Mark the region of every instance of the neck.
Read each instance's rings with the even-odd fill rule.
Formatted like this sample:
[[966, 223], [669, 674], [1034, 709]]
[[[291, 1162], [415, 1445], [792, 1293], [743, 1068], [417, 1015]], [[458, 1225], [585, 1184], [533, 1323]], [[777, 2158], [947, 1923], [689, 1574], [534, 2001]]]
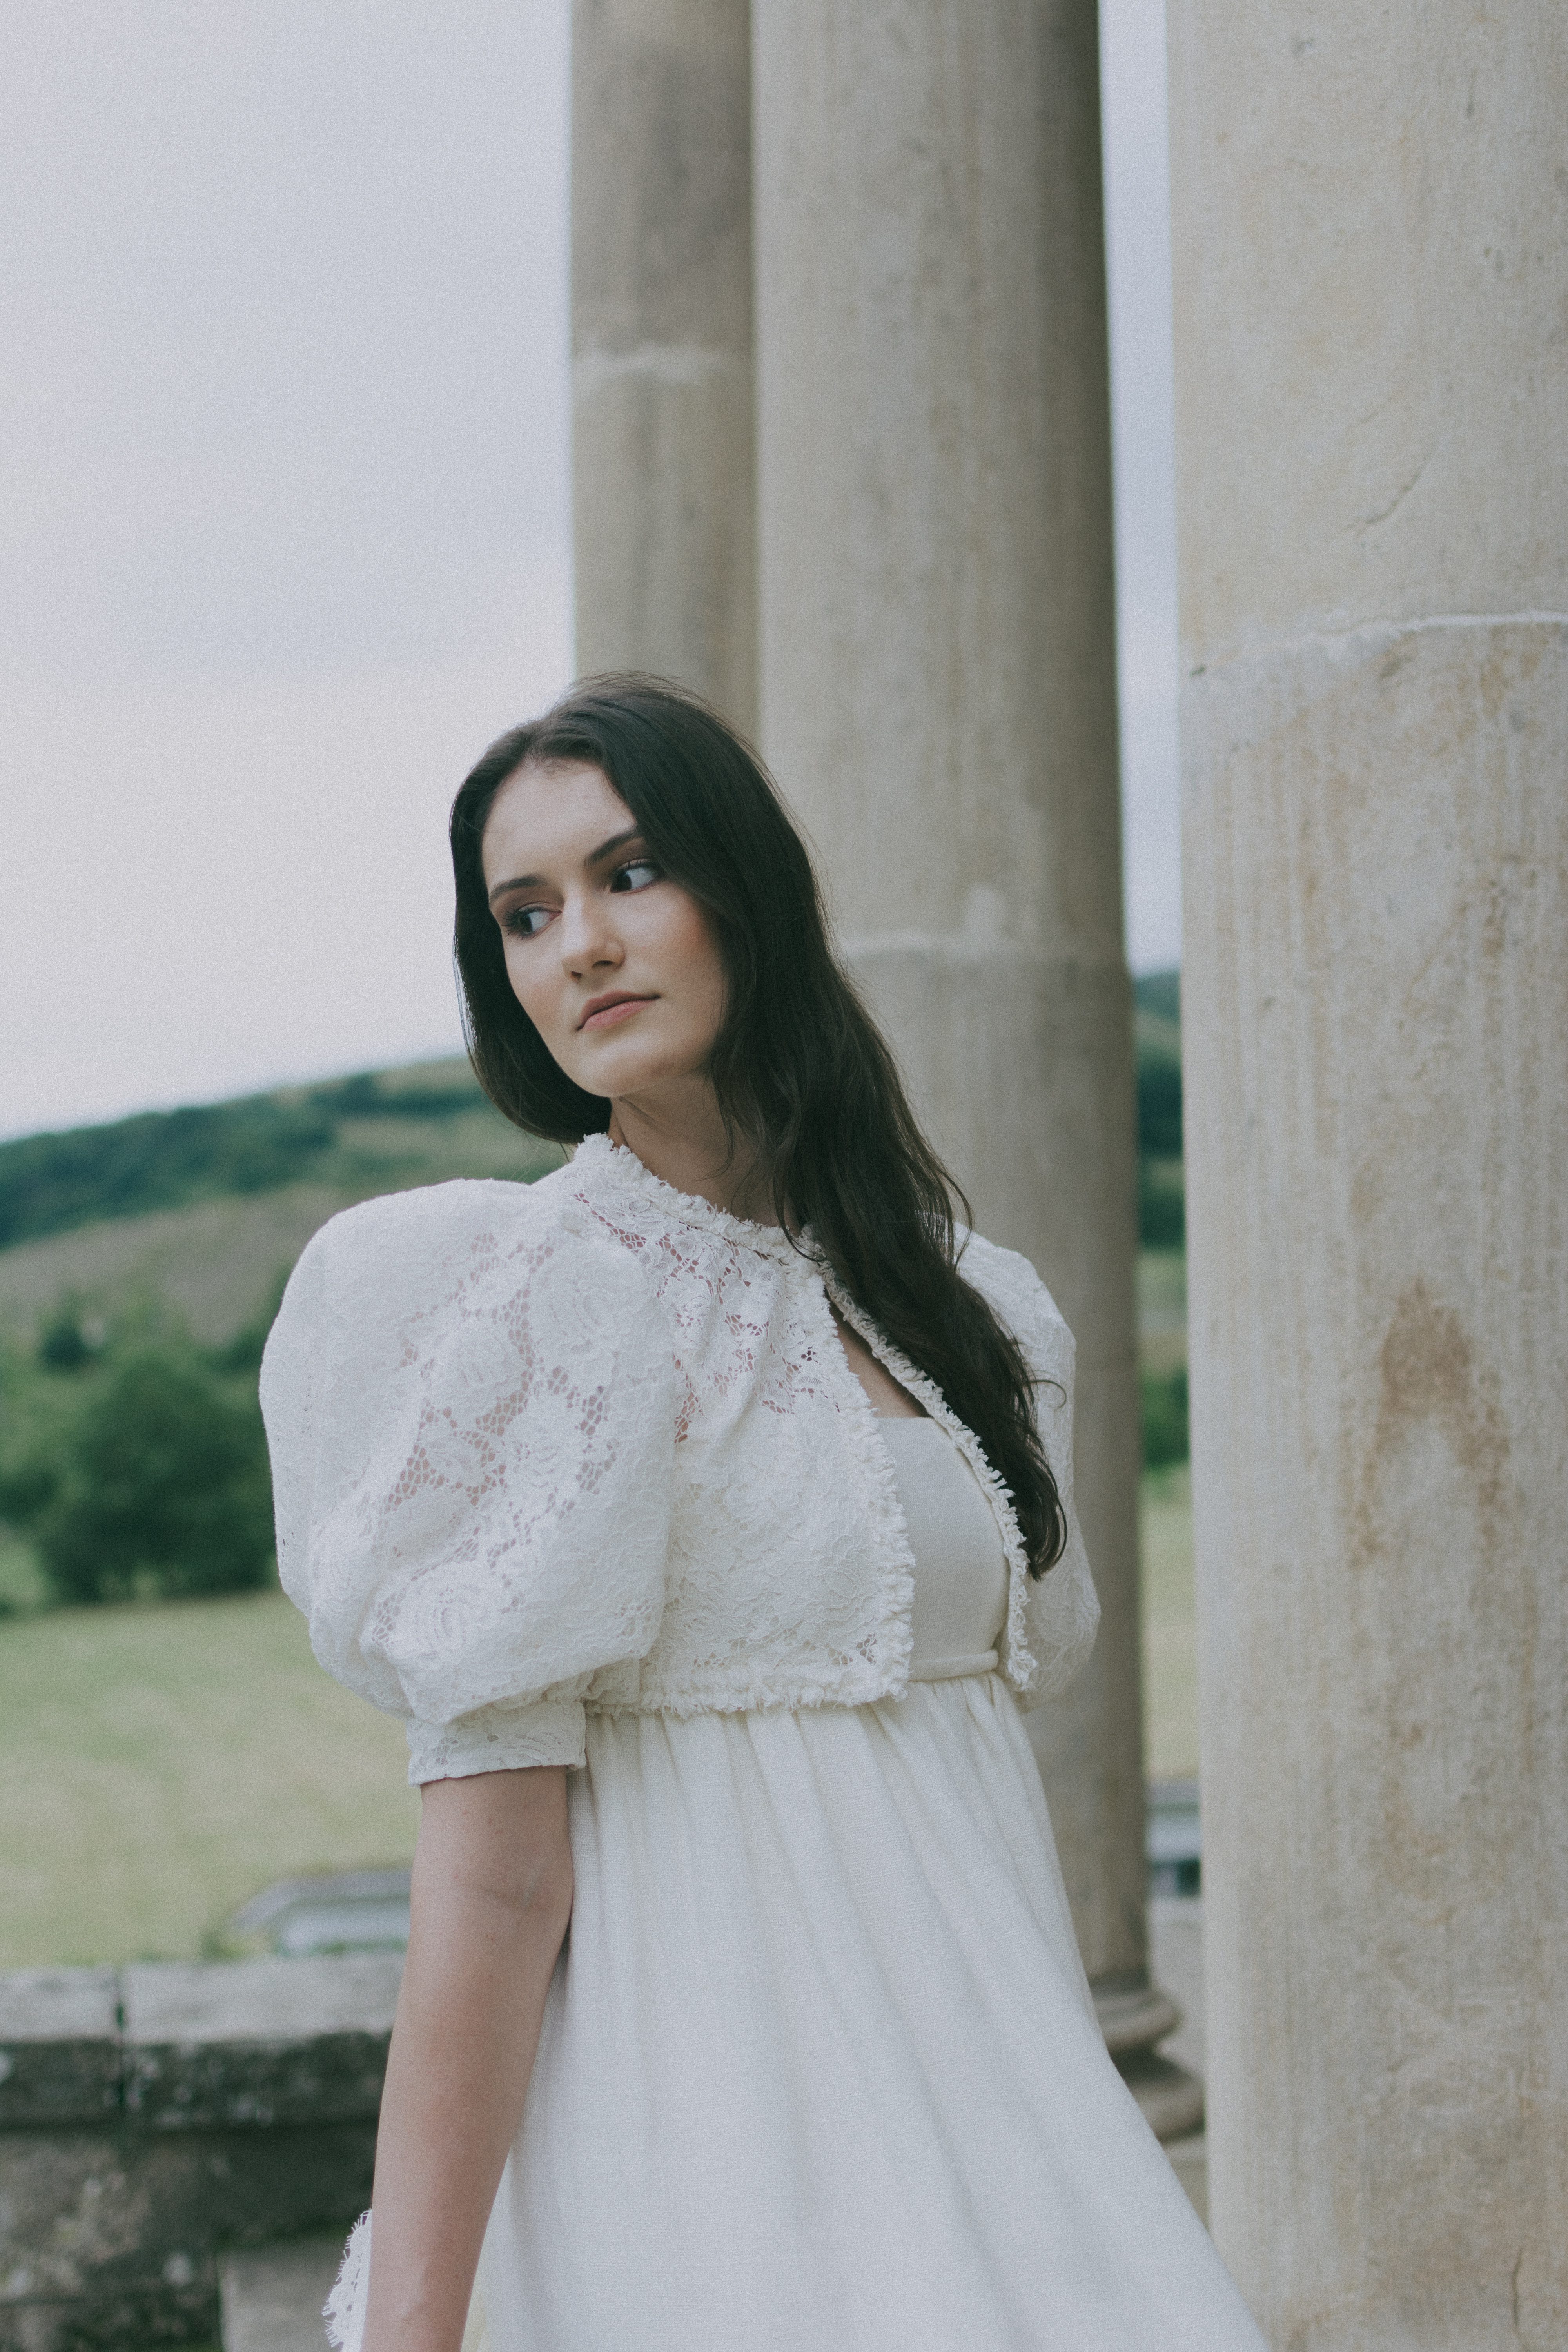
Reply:
[[754, 1150], [738, 1136], [731, 1147], [712, 1089], [704, 1080], [690, 1080], [668, 1096], [661, 1091], [659, 1097], [613, 1097], [608, 1132], [611, 1141], [630, 1150], [654, 1175], [681, 1192], [706, 1200], [727, 1212], [758, 1223], [777, 1223], [769, 1186]]

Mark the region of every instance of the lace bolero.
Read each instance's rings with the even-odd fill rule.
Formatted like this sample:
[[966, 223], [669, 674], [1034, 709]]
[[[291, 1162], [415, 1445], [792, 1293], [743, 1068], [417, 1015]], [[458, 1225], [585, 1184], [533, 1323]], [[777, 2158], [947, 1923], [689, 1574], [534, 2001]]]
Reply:
[[[912, 1566], [889, 1451], [834, 1329], [823, 1269], [783, 1235], [676, 1192], [605, 1137], [593, 1137], [564, 1169], [531, 1185], [461, 1181], [374, 1200], [330, 1221], [300, 1257], [267, 1348], [261, 1395], [272, 1450], [280, 1576], [329, 1671], [379, 1706], [407, 1718], [415, 1780], [583, 1759], [585, 1712], [626, 1709], [676, 1713], [868, 1702], [907, 1689]], [[1027, 1261], [970, 1235], [963, 1269], [1013, 1328], [1037, 1375], [1041, 1433], [1068, 1513], [1068, 1549], [1043, 1581], [1029, 1580], [1007, 1494], [939, 1393], [835, 1288], [835, 1303], [889, 1369], [957, 1439], [991, 1498], [1008, 1559], [1010, 1595], [1002, 1671], [1026, 1702], [1063, 1690], [1091, 1649], [1099, 1612], [1071, 1501], [1072, 1338]]]

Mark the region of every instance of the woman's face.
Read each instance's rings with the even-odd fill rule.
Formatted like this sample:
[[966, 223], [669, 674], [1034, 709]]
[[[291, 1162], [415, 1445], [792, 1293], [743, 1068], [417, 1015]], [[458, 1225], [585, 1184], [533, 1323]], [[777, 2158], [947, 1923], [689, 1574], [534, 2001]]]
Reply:
[[595, 1096], [643, 1101], [705, 1075], [724, 1011], [724, 971], [706, 912], [688, 891], [661, 874], [626, 807], [601, 770], [585, 763], [525, 764], [497, 792], [482, 839], [482, 865], [490, 909], [501, 930], [510, 985], [556, 1062], [578, 1086]]

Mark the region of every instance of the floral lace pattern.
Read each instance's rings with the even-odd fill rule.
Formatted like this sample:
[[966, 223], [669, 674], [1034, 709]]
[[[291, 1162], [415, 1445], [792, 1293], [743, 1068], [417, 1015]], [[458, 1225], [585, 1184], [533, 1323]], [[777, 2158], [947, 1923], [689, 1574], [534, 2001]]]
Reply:
[[[300, 1258], [267, 1351], [262, 1395], [273, 1452], [281, 1580], [310, 1619], [316, 1654], [340, 1680], [409, 1722], [414, 1779], [582, 1759], [584, 1710], [699, 1711], [867, 1703], [907, 1687], [913, 1569], [891, 1465], [872, 1409], [838, 1342], [821, 1268], [786, 1236], [678, 1193], [604, 1137], [593, 1137], [564, 1170], [531, 1186], [460, 1181], [366, 1203], [326, 1225]], [[1023, 1696], [1048, 1696], [1066, 1685], [1091, 1646], [1098, 1610], [1070, 1505], [1072, 1339], [1025, 1260], [970, 1236], [963, 1270], [1015, 1329], [1041, 1381], [1042, 1435], [1070, 1514], [1069, 1551], [1041, 1584], [1029, 1581], [1007, 1493], [935, 1389], [840, 1297], [835, 1301], [890, 1370], [954, 1435], [990, 1496], [1009, 1562], [1010, 1601], [1004, 1672]]]

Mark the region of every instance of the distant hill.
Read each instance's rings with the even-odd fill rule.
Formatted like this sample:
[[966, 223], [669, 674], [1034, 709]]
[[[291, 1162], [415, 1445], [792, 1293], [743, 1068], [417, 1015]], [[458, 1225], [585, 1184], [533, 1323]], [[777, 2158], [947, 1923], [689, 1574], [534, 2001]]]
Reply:
[[360, 1075], [338, 1081], [21, 1139], [0, 1146], [0, 1250], [109, 1219], [133, 1217], [211, 1198], [260, 1194], [304, 1181], [358, 1192], [392, 1189], [466, 1170], [476, 1152], [492, 1174], [499, 1156], [524, 1154], [532, 1173], [541, 1150], [513, 1130], [484, 1098], [465, 1060], [455, 1059]]
[[464, 1175], [528, 1180], [559, 1162], [560, 1152], [519, 1133], [485, 1100], [464, 1060], [424, 1064], [194, 1108], [156, 1114], [0, 1145], [0, 1324], [31, 1328], [66, 1297], [88, 1315], [110, 1313], [139, 1298], [160, 1299], [174, 1308], [205, 1343], [224, 1342], [258, 1312], [314, 1230], [337, 1210], [371, 1196]]

